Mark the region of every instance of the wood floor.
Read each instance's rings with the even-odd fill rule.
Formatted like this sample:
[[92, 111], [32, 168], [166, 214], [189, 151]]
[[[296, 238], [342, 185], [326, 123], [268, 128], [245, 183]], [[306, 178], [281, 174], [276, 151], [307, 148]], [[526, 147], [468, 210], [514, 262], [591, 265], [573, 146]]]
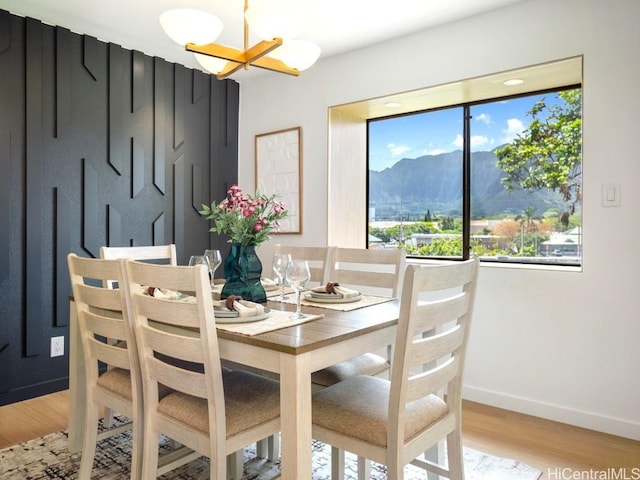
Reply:
[[[463, 402], [463, 437], [465, 445], [485, 452], [504, 457], [517, 459], [541, 470], [543, 480], [563, 478], [604, 478], [583, 473], [576, 477], [576, 472], [600, 472], [610, 469], [617, 469], [614, 473], [606, 478], [640, 478], [640, 442], [592, 431], [471, 402]], [[68, 390], [38, 398], [0, 407], [0, 449], [59, 430], [67, 428]], [[626, 476], [614, 476], [618, 469], [625, 469]], [[558, 469], [572, 469], [563, 473]]]

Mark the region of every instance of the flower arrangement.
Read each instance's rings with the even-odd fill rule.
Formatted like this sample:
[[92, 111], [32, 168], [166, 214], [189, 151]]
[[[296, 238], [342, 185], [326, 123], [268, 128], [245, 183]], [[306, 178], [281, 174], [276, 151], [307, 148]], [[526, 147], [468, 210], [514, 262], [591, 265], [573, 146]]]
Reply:
[[199, 213], [209, 220], [213, 220], [214, 223], [209, 232], [228, 234], [230, 243], [257, 246], [269, 239], [269, 235], [272, 231], [276, 231], [279, 226], [279, 220], [287, 217], [287, 212], [283, 203], [276, 200], [276, 195], [268, 196], [257, 192], [253, 196], [244, 193], [235, 183], [227, 192], [226, 198], [217, 204], [213, 203], [209, 206], [203, 205], [203, 209]]

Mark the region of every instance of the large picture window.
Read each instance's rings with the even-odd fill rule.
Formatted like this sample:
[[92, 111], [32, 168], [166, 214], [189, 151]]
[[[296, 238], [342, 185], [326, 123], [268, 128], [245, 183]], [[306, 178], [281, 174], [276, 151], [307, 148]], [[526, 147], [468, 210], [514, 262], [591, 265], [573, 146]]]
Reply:
[[582, 171], [581, 148], [582, 132], [581, 87], [575, 86], [389, 117], [368, 120], [368, 240], [370, 248], [405, 248], [411, 257], [467, 259], [473, 253], [483, 261], [521, 263], [580, 265], [582, 252], [581, 189]]

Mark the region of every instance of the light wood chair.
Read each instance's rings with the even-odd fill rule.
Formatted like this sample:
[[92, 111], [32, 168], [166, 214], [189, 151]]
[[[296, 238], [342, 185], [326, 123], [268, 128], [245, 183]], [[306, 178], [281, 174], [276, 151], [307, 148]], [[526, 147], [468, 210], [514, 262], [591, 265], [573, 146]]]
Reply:
[[[393, 249], [385, 250], [332, 247], [326, 275], [327, 281], [337, 282], [346, 287], [356, 289], [364, 293], [382, 295], [398, 298], [400, 290], [400, 279], [405, 267], [406, 252], [401, 249]], [[342, 362], [312, 374], [312, 384], [324, 386], [329, 386], [356, 375], [388, 375], [390, 352], [389, 348], [385, 355], [369, 353]]]
[[[85, 258], [72, 254], [68, 254], [68, 265], [77, 313], [78, 324], [84, 358], [86, 399], [87, 404], [82, 455], [79, 473], [79, 479], [90, 479], [97, 442], [112, 435], [118, 434], [133, 427], [131, 479], [139, 479], [141, 471], [142, 420], [142, 387], [134, 331], [128, 319], [125, 294], [123, 289], [111, 289], [104, 286], [107, 280], [117, 281], [121, 286], [124, 282], [124, 265], [122, 260], [106, 260]], [[132, 421], [126, 424], [98, 434], [98, 422], [102, 408], [107, 408], [120, 412]], [[100, 362], [111, 368], [101, 374]], [[116, 339], [114, 343], [105, 342], [105, 338]]]
[[[227, 456], [280, 430], [279, 384], [275, 381], [243, 371], [223, 371], [220, 361], [208, 270], [202, 264], [194, 267], [157, 265], [128, 260], [126, 264], [132, 312], [131, 317], [135, 327], [142, 374], [144, 397], [144, 443], [142, 475], [144, 479], [155, 478], [180, 465], [204, 455], [210, 457], [210, 479], [225, 479], [227, 472]], [[144, 293], [142, 284], [176, 291], [196, 293], [187, 301], [162, 300]], [[158, 437], [162, 433], [189, 449], [174, 454], [167, 459], [158, 456]], [[160, 399], [158, 395], [161, 384], [176, 390]]]
[[[101, 246], [99, 253], [101, 259], [130, 259], [153, 262], [166, 263], [173, 265], [177, 265], [177, 258], [176, 249], [174, 244], [168, 244], [166, 245], [153, 245], [126, 247], [115, 247]], [[110, 426], [113, 421], [114, 412], [107, 408], [104, 415], [104, 421], [106, 425]], [[109, 288], [117, 287], [117, 282], [112, 279], [104, 280], [105, 285]]]
[[[312, 403], [313, 437], [340, 449], [345, 450], [387, 466], [387, 479], [392, 480], [402, 479], [405, 465], [410, 463], [455, 480], [464, 480], [461, 434], [461, 396], [463, 368], [477, 281], [478, 259], [463, 262], [432, 266], [410, 265], [406, 267], [392, 369], [391, 380], [367, 376], [354, 377], [314, 393]], [[448, 468], [418, 457], [429, 448], [446, 437]]]

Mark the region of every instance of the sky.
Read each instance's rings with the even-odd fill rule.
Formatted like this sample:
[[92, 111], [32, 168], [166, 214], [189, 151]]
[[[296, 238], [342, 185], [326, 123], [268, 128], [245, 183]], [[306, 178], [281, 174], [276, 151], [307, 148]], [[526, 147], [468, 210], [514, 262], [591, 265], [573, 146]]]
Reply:
[[[463, 130], [462, 107], [458, 107], [430, 112], [425, 114], [410, 115], [369, 122], [369, 169], [379, 171], [392, 166], [398, 161], [404, 158], [416, 158], [426, 155], [435, 155], [462, 149], [462, 136]], [[476, 105], [471, 108], [471, 151], [489, 151], [512, 140], [527, 128], [531, 120], [527, 113], [538, 100], [544, 97], [548, 105], [556, 102], [557, 95], [552, 93]]]

